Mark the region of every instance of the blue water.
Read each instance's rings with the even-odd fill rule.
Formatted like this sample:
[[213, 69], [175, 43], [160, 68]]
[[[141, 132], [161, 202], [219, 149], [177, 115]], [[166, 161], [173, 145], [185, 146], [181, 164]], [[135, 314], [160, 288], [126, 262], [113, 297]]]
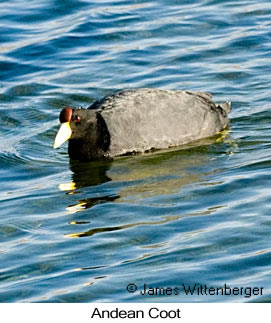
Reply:
[[[270, 141], [271, 9], [270, 1], [217, 0], [183, 1], [155, 0], [44, 1], [2, 0], [0, 4], [0, 237], [0, 302], [267, 302], [271, 300], [270, 272], [271, 256], [271, 189], [270, 174], [271, 146]], [[56, 151], [52, 147], [60, 110], [67, 106], [89, 106], [92, 102], [117, 89], [140, 87], [211, 91], [216, 101], [232, 100], [231, 122], [229, 131], [215, 138], [176, 149], [155, 152], [150, 154], [116, 158], [113, 162], [73, 163], [69, 161], [66, 144]], [[183, 284], [188, 287], [197, 284], [216, 288], [225, 286], [263, 288], [263, 295], [203, 295], [199, 294], [187, 295], [182, 290]], [[154, 288], [180, 288], [178, 295], [140, 295], [144, 284]], [[133, 293], [127, 291], [126, 286], [130, 283], [136, 284], [138, 289]]]

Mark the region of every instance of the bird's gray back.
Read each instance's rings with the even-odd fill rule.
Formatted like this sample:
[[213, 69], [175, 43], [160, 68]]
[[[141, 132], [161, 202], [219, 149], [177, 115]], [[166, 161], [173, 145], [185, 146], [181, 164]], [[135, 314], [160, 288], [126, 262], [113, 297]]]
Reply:
[[208, 137], [217, 133], [227, 125], [228, 119], [223, 109], [219, 108], [213, 103], [211, 95], [207, 93], [197, 92], [180, 91], [149, 89], [140, 89], [138, 90], [129, 90], [118, 92], [94, 103], [89, 109], [98, 109], [102, 115], [107, 125], [111, 138], [111, 142], [109, 154], [113, 156], [124, 154], [128, 152], [143, 152], [153, 148], [160, 149], [183, 144], [202, 138]]

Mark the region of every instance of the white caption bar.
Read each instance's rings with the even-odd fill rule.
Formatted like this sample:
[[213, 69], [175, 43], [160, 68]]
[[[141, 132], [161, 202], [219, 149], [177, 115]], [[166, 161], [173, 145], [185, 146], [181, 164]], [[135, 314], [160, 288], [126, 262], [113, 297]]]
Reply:
[[198, 304], [184, 303], [186, 304], [172, 303], [123, 303], [113, 303], [69, 304], [39, 304], [0, 304], [1, 322], [38, 323], [58, 322], [69, 323], [73, 323], [77, 322], [84, 323], [109, 322], [133, 322], [152, 321], [156, 323], [165, 322], [206, 322], [210, 323], [225, 322], [265, 322], [269, 316], [270, 304], [250, 304], [246, 303], [236, 304], [209, 304], [202, 303]]

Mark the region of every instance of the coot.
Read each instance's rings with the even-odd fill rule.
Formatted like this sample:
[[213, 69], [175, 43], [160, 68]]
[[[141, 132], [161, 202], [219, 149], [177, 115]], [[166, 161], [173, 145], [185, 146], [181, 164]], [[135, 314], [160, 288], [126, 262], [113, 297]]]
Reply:
[[229, 122], [228, 115], [231, 108], [230, 103], [215, 104], [210, 93], [175, 90], [165, 90], [144, 88], [124, 90], [111, 94], [93, 103], [88, 109], [67, 107], [62, 110], [59, 117], [61, 125], [54, 142], [55, 149], [69, 139], [68, 151], [71, 159], [85, 161], [106, 157], [112, 157], [135, 152], [143, 152], [153, 149], [161, 149], [184, 144], [203, 138], [213, 136], [226, 128]]

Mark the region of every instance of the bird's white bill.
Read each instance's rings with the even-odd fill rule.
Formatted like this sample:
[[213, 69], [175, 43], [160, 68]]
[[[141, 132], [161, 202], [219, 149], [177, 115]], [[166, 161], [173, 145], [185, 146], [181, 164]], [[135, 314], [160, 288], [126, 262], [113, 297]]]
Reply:
[[55, 138], [54, 144], [54, 148], [58, 148], [60, 146], [70, 138], [72, 134], [72, 130], [71, 129], [69, 121], [61, 124], [58, 132]]

